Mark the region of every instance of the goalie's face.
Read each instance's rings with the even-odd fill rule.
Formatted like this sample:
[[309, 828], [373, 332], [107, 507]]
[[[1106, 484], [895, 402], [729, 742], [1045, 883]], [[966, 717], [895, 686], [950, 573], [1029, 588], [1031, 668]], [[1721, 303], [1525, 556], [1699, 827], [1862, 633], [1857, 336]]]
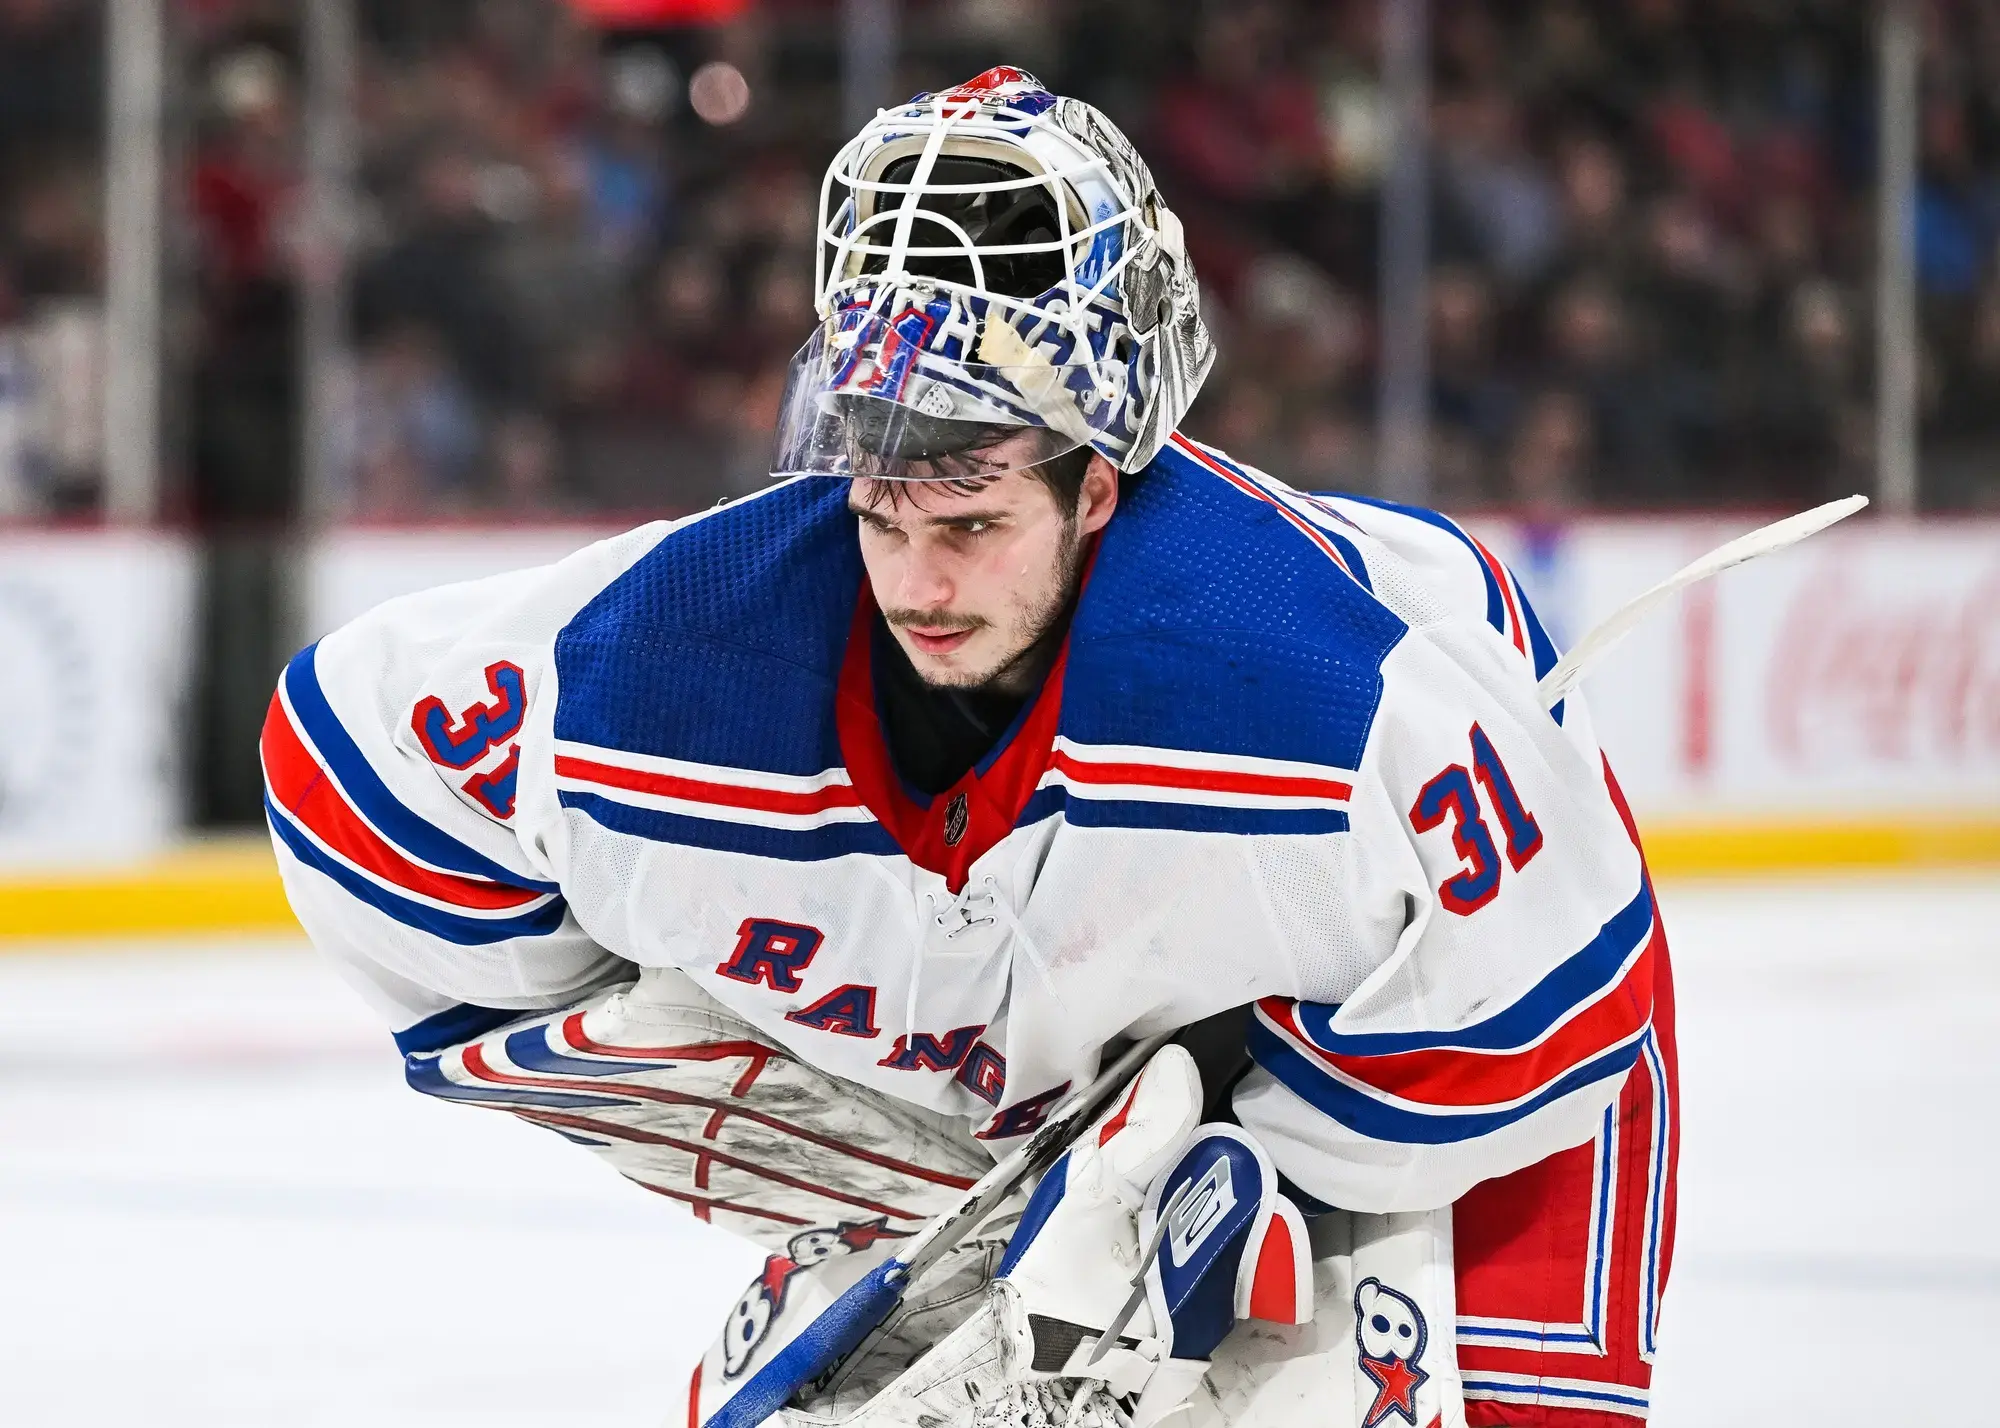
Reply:
[[859, 520], [860, 546], [871, 589], [892, 634], [923, 681], [935, 687], [1025, 694], [1042, 672], [1035, 654], [1061, 618], [1080, 577], [1085, 542], [1111, 519], [1117, 494], [1116, 471], [1102, 456], [1091, 456], [1074, 513], [1065, 514], [1054, 492], [1030, 470], [1013, 470], [979, 481], [892, 481], [857, 478], [850, 483], [849, 506]]

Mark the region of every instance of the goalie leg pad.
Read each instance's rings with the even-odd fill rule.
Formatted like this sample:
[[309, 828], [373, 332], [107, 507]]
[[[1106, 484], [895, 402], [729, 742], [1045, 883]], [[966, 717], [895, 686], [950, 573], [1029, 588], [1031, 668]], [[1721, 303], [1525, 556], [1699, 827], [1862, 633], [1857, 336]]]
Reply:
[[1336, 1211], [1311, 1221], [1313, 1302], [1310, 1322], [1296, 1326], [1246, 1322], [1217, 1349], [1201, 1392], [1192, 1397], [1189, 1428], [1465, 1428], [1465, 1405], [1456, 1360], [1451, 1210], [1371, 1216]]

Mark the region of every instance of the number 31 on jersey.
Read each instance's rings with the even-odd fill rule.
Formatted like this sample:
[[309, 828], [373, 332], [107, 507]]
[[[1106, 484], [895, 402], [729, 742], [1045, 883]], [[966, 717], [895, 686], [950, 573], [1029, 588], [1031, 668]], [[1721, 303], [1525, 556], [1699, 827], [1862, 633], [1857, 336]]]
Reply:
[[1506, 769], [1488, 736], [1476, 723], [1470, 728], [1471, 768], [1454, 763], [1427, 781], [1408, 813], [1413, 829], [1420, 834], [1443, 827], [1449, 821], [1454, 849], [1468, 866], [1439, 885], [1439, 901], [1448, 911], [1466, 917], [1488, 904], [1500, 891], [1502, 872], [1499, 851], [1482, 809], [1480, 790], [1503, 831], [1506, 862], [1517, 873], [1543, 848], [1543, 834], [1533, 815], [1525, 808]]

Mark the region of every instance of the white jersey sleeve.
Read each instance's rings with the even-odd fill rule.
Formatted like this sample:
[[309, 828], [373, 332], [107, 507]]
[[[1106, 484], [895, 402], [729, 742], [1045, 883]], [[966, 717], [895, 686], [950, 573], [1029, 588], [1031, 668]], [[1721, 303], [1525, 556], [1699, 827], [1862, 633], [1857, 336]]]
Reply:
[[[1388, 512], [1344, 504], [1363, 533], [1362, 551], [1395, 554], [1370, 569], [1419, 571], [1409, 590], [1376, 589], [1412, 626], [1382, 665], [1382, 691], [1354, 788], [1346, 894], [1354, 927], [1390, 953], [1356, 986], [1259, 1001], [1251, 1034], [1254, 1068], [1235, 1093], [1236, 1111], [1294, 1183], [1329, 1204], [1372, 1213], [1436, 1208], [1477, 1184], [1591, 1139], [1649, 1036], [1658, 923], [1639, 851], [1578, 698], [1557, 718], [1542, 709], [1534, 688], [1539, 659], [1522, 627], [1532, 616], [1510, 574], [1467, 537], [1429, 513]], [[1486, 596], [1498, 581], [1498, 619], [1485, 619]]]
[[406, 1052], [463, 1038], [521, 1011], [560, 1006], [632, 970], [580, 928], [557, 884], [544, 821], [516, 814], [522, 785], [549, 782], [554, 637], [577, 608], [659, 539], [656, 525], [595, 545], [556, 565], [443, 587], [387, 602], [298, 654], [288, 665], [270, 708], [261, 741], [267, 813], [288, 898], [312, 941], [392, 1026]]

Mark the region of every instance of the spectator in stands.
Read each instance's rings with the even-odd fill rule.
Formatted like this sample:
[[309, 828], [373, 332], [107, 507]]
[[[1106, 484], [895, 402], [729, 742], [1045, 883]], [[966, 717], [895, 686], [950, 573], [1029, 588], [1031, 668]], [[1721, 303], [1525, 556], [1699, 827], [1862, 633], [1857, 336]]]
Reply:
[[399, 319], [367, 343], [362, 356], [356, 414], [356, 513], [370, 518], [405, 518], [430, 512], [464, 510], [474, 492], [474, 461], [481, 453], [480, 425], [473, 397], [451, 361], [450, 344], [437, 332], [411, 319]]
[[1573, 393], [1586, 407], [1602, 460], [1602, 484], [1586, 492], [1588, 497], [1609, 504], [1657, 505], [1673, 499], [1677, 453], [1667, 415], [1635, 341], [1627, 308], [1615, 283], [1602, 275], [1578, 276], [1554, 296], [1546, 313], [1547, 379]]
[[557, 434], [547, 421], [532, 414], [516, 413], [495, 424], [487, 460], [492, 472], [492, 488], [486, 499], [496, 513], [512, 518], [546, 518], [564, 513], [569, 505], [559, 484], [560, 458]]
[[479, 169], [473, 154], [462, 140], [440, 140], [421, 160], [407, 196], [409, 219], [398, 239], [359, 272], [356, 288], [361, 332], [369, 334], [404, 323], [420, 325], [443, 346], [451, 364], [483, 402], [500, 405], [516, 395], [525, 375], [523, 354], [517, 343], [520, 316], [507, 302], [496, 273], [501, 234], [479, 202]]
[[1502, 449], [1515, 418], [1519, 397], [1515, 384], [1494, 358], [1494, 285], [1479, 271], [1469, 266], [1456, 266], [1435, 271], [1430, 286], [1431, 404], [1435, 429], [1443, 439], [1469, 443], [1479, 469], [1486, 469]]
[[1579, 507], [1594, 483], [1594, 427], [1589, 404], [1574, 392], [1558, 387], [1544, 389], [1530, 399], [1513, 434], [1506, 460], [1507, 489], [1504, 494], [1507, 505], [1532, 521], [1552, 520]]
[[1754, 489], [1789, 504], [1825, 500], [1866, 485], [1865, 464], [1873, 442], [1863, 381], [1866, 373], [1850, 305], [1837, 286], [1820, 278], [1801, 282], [1791, 293], [1782, 344], [1765, 354], [1740, 391], [1738, 460], [1742, 463], [1741, 479], [1754, 483]]

